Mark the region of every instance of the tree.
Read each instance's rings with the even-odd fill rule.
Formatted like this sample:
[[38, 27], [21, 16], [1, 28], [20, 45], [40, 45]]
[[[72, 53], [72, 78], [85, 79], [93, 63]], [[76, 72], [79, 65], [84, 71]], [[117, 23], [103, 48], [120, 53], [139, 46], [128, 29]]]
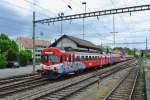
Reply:
[[18, 50], [18, 46], [14, 40], [12, 40], [6, 35], [2, 33], [0, 35], [0, 52], [3, 53], [8, 51], [6, 50], [13, 49], [17, 52]]
[[5, 54], [0, 54], [0, 68], [5, 68], [7, 63], [6, 58], [4, 55]]
[[30, 62], [32, 58], [32, 52], [29, 50], [21, 50], [19, 53], [19, 63], [21, 66], [25, 66], [30, 63]]
[[8, 36], [3, 33], [0, 33], [0, 68], [5, 67], [6, 67], [6, 64], [10, 61], [17, 61], [18, 55], [17, 55], [19, 50], [18, 47], [17, 43], [13, 40], [11, 40]]
[[7, 49], [6, 56], [7, 61], [17, 61], [18, 59], [18, 55], [16, 51], [14, 49], [10, 48], [8, 51]]

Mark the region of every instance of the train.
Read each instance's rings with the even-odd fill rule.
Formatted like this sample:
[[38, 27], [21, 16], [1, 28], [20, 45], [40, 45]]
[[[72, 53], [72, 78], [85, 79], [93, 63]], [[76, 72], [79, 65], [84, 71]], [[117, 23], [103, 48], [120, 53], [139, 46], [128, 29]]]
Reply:
[[106, 65], [117, 63], [132, 59], [132, 57], [123, 57], [119, 54], [102, 54], [98, 52], [83, 51], [71, 50], [62, 50], [58, 48], [54, 47], [50, 47], [43, 49], [41, 52], [41, 69], [38, 70], [38, 74], [39, 73], [44, 77], [46, 77], [52, 79], [56, 79], [66, 74], [81, 72], [82, 72], [87, 69], [93, 68], [97, 68], [104, 67]]

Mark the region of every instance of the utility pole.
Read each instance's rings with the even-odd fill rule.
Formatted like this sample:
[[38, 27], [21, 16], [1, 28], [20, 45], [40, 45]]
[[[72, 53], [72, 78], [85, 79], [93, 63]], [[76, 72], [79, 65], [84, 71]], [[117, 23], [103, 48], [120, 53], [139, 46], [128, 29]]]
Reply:
[[146, 58], [148, 53], [147, 44], [147, 35], [146, 38], [146, 56], [145, 54]]
[[[83, 41], [84, 39], [85, 32], [85, 28], [84, 21], [85, 23], [85, 18], [83, 16]], [[84, 8], [85, 6], [84, 11], [85, 9], [84, 13], [86, 13], [86, 2], [82, 2], [83, 5], [85, 5]]]
[[61, 15], [61, 36], [63, 33], [63, 25], [62, 27], [63, 23], [62, 18], [64, 15], [64, 13], [61, 13], [60, 17]]
[[[60, 13], [60, 15], [59, 15], [61, 18], [61, 37], [63, 34], [63, 22], [62, 18], [64, 15], [64, 13]], [[63, 49], [63, 42], [61, 40], [61, 49]]]
[[113, 13], [113, 36], [114, 44], [114, 49], [115, 47], [115, 18], [114, 17], [115, 17]]
[[33, 38], [32, 36], [33, 42], [33, 73], [35, 73], [35, 12], [33, 12]]

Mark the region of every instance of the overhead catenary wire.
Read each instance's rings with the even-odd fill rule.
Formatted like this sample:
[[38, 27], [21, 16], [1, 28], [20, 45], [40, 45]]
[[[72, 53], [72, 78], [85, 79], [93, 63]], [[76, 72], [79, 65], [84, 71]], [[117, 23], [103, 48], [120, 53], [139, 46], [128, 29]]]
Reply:
[[[123, 22], [128, 24], [128, 26], [125, 27], [129, 30], [131, 29], [128, 27], [130, 24], [129, 24], [126, 22], [125, 21], [123, 17], [119, 14], [120, 18]], [[116, 6], [112, 0], [110, 0], [110, 1], [115, 8], [116, 8]]]
[[[23, 10], [28, 11], [28, 14], [29, 12], [31, 17], [32, 15], [32, 11], [31, 11], [24, 7], [16, 5], [7, 1], [2, 1], [4, 2], [8, 2], [6, 3], [10, 5], [8, 6], [12, 6], [13, 5], [15, 7], [19, 8]], [[45, 17], [45, 16], [48, 17], [50, 17], [44, 13], [42, 13], [38, 11], [37, 10], [38, 14], [39, 14]]]
[[55, 14], [57, 14], [53, 12], [48, 9], [45, 8], [38, 4], [37, 5], [38, 1], [36, 1], [37, 3], [29, 1], [30, 0], [23, 0], [26, 1], [28, 3], [34, 5], [32, 6], [36, 6], [43, 10], [45, 10], [51, 13]]

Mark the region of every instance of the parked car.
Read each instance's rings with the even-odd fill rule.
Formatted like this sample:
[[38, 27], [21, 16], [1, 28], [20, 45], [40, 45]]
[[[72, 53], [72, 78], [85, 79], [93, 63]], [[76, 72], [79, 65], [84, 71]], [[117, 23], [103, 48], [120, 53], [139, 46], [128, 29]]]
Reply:
[[9, 63], [8, 61], [7, 67], [10, 68], [18, 68], [19, 67], [19, 63], [16, 61], [10, 61]]

